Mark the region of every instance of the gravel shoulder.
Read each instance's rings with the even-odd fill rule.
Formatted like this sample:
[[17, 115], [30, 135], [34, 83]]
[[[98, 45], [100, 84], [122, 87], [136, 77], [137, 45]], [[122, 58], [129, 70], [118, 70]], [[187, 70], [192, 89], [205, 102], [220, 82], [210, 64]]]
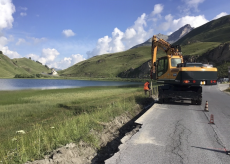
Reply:
[[230, 84], [218, 84], [219, 89], [222, 91], [227, 90], [225, 89], [229, 88]]

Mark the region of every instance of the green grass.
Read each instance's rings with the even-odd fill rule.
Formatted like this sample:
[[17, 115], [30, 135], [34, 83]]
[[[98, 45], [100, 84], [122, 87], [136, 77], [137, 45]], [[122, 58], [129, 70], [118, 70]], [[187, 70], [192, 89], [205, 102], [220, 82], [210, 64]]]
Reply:
[[[4, 163], [21, 163], [41, 158], [50, 151], [68, 143], [73, 142], [77, 143], [81, 140], [90, 144], [96, 148], [101, 148], [98, 144], [98, 138], [92, 135], [88, 132], [92, 129], [99, 131], [103, 129], [102, 125], [98, 124], [98, 122], [109, 122], [109, 121], [125, 112], [133, 114], [134, 112], [134, 105], [137, 104], [144, 105], [146, 100], [142, 88], [132, 87], [89, 87], [87, 88], [66, 89], [54, 90], [35, 90], [13, 91], [4, 91], [0, 92], [1, 97], [0, 102], [0, 160]], [[27, 134], [17, 134], [15, 133], [20, 130], [24, 130]]]
[[230, 87], [225, 90], [225, 91], [230, 92]]
[[216, 66], [218, 70], [218, 77], [224, 78], [228, 77], [228, 67], [230, 66], [230, 62], [226, 62], [222, 64]]
[[183, 56], [184, 55], [197, 55], [199, 56], [203, 54], [209, 50], [213, 49], [219, 46], [220, 44], [220, 42], [198, 42], [200, 43], [195, 43], [187, 45], [181, 47], [182, 49]]

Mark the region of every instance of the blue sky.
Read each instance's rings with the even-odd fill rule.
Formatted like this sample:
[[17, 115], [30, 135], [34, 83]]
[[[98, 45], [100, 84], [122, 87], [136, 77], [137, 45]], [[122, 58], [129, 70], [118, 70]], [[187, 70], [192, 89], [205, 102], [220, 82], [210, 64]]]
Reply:
[[149, 39], [152, 35], [160, 33], [165, 34], [169, 34], [173, 32], [186, 24], [190, 24], [193, 27], [197, 27], [219, 17], [230, 14], [230, 0], [148, 0], [0, 0], [0, 49], [6, 55], [11, 58], [31, 57], [33, 60], [37, 60], [51, 67], [63, 69], [67, 68], [81, 61], [96, 55], [124, 51]]

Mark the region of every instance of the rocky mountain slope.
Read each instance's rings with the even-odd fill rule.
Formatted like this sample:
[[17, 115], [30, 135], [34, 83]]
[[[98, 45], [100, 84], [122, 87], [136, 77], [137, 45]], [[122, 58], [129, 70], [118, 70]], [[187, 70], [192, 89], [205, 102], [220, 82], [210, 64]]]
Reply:
[[196, 28], [190, 32], [185, 36], [178, 40], [175, 44], [185, 45], [197, 42], [220, 42], [224, 43], [225, 42], [230, 41], [230, 15], [227, 15], [215, 20], [213, 20], [201, 26]]
[[190, 24], [186, 24], [185, 26], [181, 27], [181, 28], [170, 35], [167, 40], [169, 43], [173, 43], [180, 39], [181, 38], [186, 35], [191, 31], [194, 29]]
[[[193, 28], [188, 24], [186, 24], [186, 25], [182, 27], [176, 31], [172, 33], [172, 34], [168, 36], [169, 35], [160, 34], [160, 33], [156, 35], [159, 38], [165, 40], [170, 43], [171, 43], [171, 44], [175, 42], [187, 34], [194, 29], [195, 28]], [[145, 42], [137, 45], [131, 48], [131, 49], [134, 48], [135, 48], [143, 46], [151, 46], [152, 38], [149, 39]]]

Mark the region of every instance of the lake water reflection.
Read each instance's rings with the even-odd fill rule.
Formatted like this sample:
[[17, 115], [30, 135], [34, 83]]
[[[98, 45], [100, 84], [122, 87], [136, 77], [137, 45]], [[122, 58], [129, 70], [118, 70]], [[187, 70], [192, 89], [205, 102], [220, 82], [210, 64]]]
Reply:
[[72, 80], [54, 79], [0, 79], [0, 90], [14, 90], [33, 89], [52, 89], [71, 88], [75, 88], [91, 86], [114, 86], [133, 85], [140, 85], [143, 83], [135, 82], [130, 82], [110, 81], [99, 81], [79, 80]]

